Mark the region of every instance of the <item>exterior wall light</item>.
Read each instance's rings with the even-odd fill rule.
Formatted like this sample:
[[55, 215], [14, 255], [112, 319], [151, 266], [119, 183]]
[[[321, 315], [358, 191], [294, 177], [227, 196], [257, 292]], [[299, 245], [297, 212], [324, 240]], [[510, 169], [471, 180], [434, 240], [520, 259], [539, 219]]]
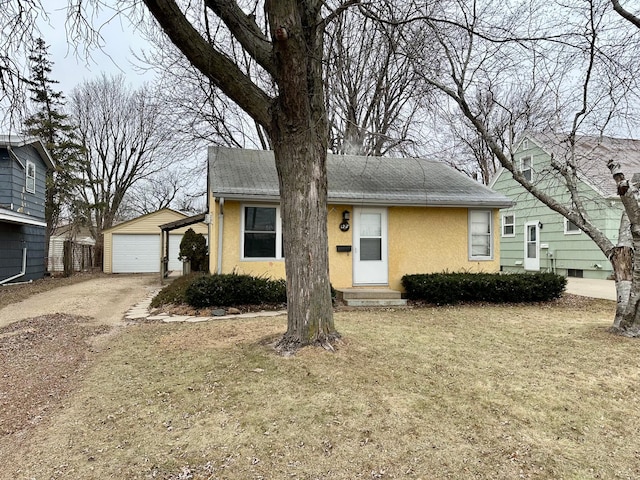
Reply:
[[339, 226], [340, 230], [344, 232], [348, 231], [350, 227], [349, 225], [350, 215], [350, 211], [346, 210], [342, 212], [342, 221]]

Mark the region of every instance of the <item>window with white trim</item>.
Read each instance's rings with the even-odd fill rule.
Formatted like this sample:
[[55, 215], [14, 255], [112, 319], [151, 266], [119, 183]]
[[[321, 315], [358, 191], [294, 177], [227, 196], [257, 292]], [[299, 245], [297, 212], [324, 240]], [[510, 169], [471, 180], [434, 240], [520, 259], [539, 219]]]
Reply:
[[525, 138], [522, 142], [522, 150], [525, 150], [529, 148], [529, 140]]
[[522, 157], [520, 161], [521, 162], [520, 169], [523, 175], [527, 181], [531, 181], [532, 179], [532, 157], [528, 156], [526, 157]]
[[30, 193], [35, 193], [36, 189], [35, 185], [36, 183], [36, 167], [33, 162], [27, 161], [26, 164], [26, 191]]
[[581, 233], [581, 229], [575, 224], [569, 220], [565, 218], [564, 219], [564, 234], [569, 235], [579, 234]]
[[469, 260], [493, 260], [492, 224], [492, 211], [488, 210], [469, 210]]
[[280, 212], [280, 208], [273, 206], [245, 205], [242, 211], [242, 230], [241, 243], [242, 259], [280, 259], [284, 258], [283, 252], [282, 231]]
[[502, 217], [502, 237], [515, 237], [515, 215], [512, 213], [508, 214], [504, 214]]

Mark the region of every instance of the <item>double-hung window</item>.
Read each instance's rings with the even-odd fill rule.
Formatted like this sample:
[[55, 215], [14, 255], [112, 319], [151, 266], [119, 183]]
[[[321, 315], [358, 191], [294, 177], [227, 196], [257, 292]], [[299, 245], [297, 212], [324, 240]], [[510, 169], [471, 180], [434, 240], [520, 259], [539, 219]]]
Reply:
[[526, 157], [522, 157], [521, 160], [521, 167], [520, 169], [523, 175], [527, 181], [532, 181], [532, 176], [533, 178], [532, 171], [533, 173], [532, 166], [532, 157], [528, 156]]
[[36, 183], [36, 167], [33, 162], [27, 161], [26, 164], [26, 191], [30, 193], [35, 193], [36, 189], [35, 185]]
[[514, 214], [506, 214], [502, 216], [502, 237], [515, 237], [515, 218]]
[[492, 225], [492, 212], [489, 210], [469, 210], [469, 260], [492, 260], [493, 256]]
[[282, 240], [282, 231], [280, 213], [280, 208], [275, 206], [262, 206], [244, 205], [242, 215], [242, 259], [283, 259]]

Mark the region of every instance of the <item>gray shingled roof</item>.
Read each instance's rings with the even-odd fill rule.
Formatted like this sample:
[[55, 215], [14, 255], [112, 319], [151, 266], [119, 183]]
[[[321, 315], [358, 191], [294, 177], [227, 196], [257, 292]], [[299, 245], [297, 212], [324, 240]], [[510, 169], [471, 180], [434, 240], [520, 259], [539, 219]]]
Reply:
[[[593, 136], [577, 136], [575, 150], [575, 161], [578, 168], [578, 174], [605, 197], [617, 197], [615, 182], [607, 165], [608, 161], [612, 159], [620, 163], [626, 178], [631, 179], [635, 173], [640, 173], [640, 140]], [[552, 156], [560, 161], [570, 158], [570, 147], [564, 136], [547, 133], [540, 133], [532, 134], [525, 134]]]
[[[487, 207], [504, 208], [512, 205], [511, 200], [447, 166], [440, 162], [421, 159], [329, 155], [327, 160], [328, 182], [328, 199], [330, 203], [394, 205]], [[209, 147], [209, 164], [210, 186], [215, 197], [248, 200], [276, 200], [279, 195], [278, 183], [273, 151], [234, 149], [220, 147]]]

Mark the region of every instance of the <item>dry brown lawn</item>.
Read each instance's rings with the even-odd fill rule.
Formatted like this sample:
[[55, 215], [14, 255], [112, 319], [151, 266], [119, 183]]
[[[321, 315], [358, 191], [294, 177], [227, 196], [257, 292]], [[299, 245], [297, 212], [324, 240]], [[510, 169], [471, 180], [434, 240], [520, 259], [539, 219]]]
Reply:
[[613, 302], [569, 297], [546, 306], [469, 306], [336, 312], [336, 323], [344, 338], [335, 354], [307, 348], [294, 357], [277, 357], [270, 345], [284, 329], [285, 317], [186, 324], [139, 324], [113, 337], [79, 377], [76, 388], [61, 399], [61, 406], [47, 420], [0, 437], [1, 478], [48, 479], [370, 479], [374, 478], [465, 479], [541, 479], [640, 478], [639, 354], [640, 342], [607, 333], [614, 310]]

